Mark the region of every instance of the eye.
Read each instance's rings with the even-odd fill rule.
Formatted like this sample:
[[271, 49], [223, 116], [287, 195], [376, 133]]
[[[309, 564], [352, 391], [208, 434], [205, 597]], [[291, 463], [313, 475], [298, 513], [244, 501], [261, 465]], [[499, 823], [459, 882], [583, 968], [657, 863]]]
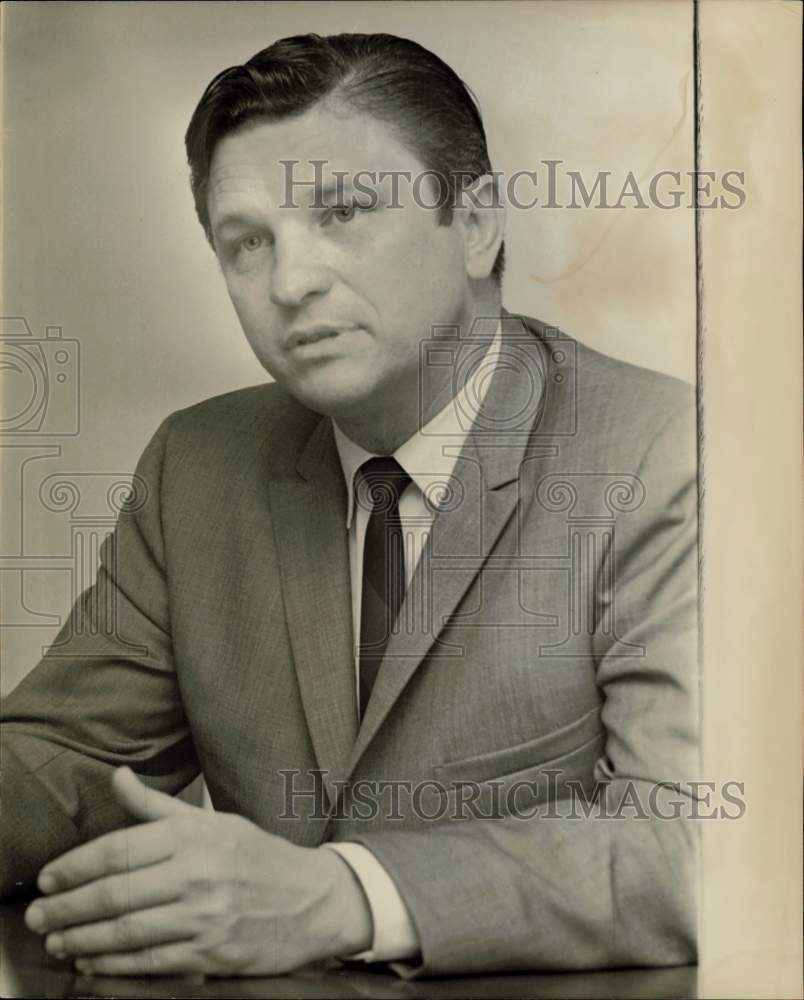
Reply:
[[355, 198], [344, 203], [330, 207], [325, 211], [321, 219], [321, 225], [328, 226], [334, 221], [342, 224], [350, 222], [359, 214], [370, 210], [372, 206]]
[[332, 214], [333, 218], [340, 222], [349, 222], [355, 215], [358, 208], [357, 204], [353, 202], [353, 204], [338, 206], [333, 209]]
[[249, 235], [239, 242], [239, 249], [249, 252], [253, 252], [261, 248], [263, 242], [261, 237], [256, 235]]

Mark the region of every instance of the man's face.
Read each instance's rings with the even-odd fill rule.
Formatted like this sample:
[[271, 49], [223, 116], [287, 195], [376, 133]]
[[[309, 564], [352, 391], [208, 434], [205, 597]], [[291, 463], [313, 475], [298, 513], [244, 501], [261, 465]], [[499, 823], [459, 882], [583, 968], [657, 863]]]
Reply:
[[[360, 205], [369, 201], [348, 183], [361, 171], [407, 171], [415, 178], [424, 168], [417, 158], [396, 140], [388, 126], [366, 115], [340, 113], [318, 105], [300, 116], [272, 123], [257, 122], [222, 139], [214, 153], [209, 177], [208, 208], [214, 243], [237, 315], [256, 356], [271, 375], [310, 408], [335, 417], [407, 404], [418, 395], [420, 341], [430, 337], [433, 326], [465, 323], [470, 311], [463, 230], [459, 225], [438, 226], [436, 210], [415, 204], [413, 184], [403, 179], [398, 185], [395, 208], [391, 178], [375, 185], [378, 205], [368, 210]], [[340, 196], [327, 188], [336, 171], [346, 171]], [[421, 187], [420, 201], [431, 206], [436, 198], [429, 182]], [[318, 171], [325, 191], [301, 184], [316, 180], [315, 160], [327, 161]], [[292, 168], [281, 161], [298, 160]]]

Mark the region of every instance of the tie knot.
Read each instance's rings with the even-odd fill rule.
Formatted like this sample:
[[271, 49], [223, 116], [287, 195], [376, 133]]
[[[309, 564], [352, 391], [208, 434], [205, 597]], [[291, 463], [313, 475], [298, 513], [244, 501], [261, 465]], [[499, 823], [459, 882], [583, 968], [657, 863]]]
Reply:
[[393, 456], [378, 456], [368, 460], [360, 467], [357, 488], [357, 503], [372, 514], [387, 512], [397, 507], [400, 497], [411, 481], [410, 477]]

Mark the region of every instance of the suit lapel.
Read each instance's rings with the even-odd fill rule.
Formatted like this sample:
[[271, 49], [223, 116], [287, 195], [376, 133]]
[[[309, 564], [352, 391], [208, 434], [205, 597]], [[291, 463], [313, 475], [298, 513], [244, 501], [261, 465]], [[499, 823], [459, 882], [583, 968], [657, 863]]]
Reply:
[[336, 798], [334, 782], [343, 772], [357, 733], [356, 690], [346, 512], [345, 488], [329, 419], [321, 419], [309, 440], [295, 469], [270, 481], [271, 501], [288, 627], [305, 715], [318, 763], [324, 774], [325, 784], [333, 802]]
[[[526, 330], [519, 319], [505, 315], [503, 321], [504, 346], [510, 347], [507, 358], [505, 349], [483, 405], [481, 417], [463, 447], [455, 467], [453, 478], [461, 498], [438, 512], [433, 523], [430, 538], [404, 599], [395, 633], [391, 637], [350, 758], [346, 777], [351, 773], [414, 673], [428, 654], [432, 658], [462, 656], [462, 650], [439, 640], [445, 624], [484, 565], [502, 530], [516, 510], [518, 495], [518, 474], [539, 409], [543, 392], [544, 362], [537, 338]], [[522, 378], [534, 378], [534, 404], [529, 410], [520, 408], [516, 400], [522, 398]], [[514, 343], [520, 355], [514, 357]]]

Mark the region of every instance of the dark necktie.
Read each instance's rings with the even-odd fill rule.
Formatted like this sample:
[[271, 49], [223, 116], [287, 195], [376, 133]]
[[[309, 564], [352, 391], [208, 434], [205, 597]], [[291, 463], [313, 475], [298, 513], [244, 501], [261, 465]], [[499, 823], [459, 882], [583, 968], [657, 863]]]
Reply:
[[360, 715], [364, 714], [380, 665], [406, 589], [403, 533], [399, 513], [399, 498], [411, 480], [395, 459], [389, 456], [373, 458], [364, 463], [359, 470], [357, 484], [357, 503], [370, 511], [364, 544], [359, 664], [360, 674]]

